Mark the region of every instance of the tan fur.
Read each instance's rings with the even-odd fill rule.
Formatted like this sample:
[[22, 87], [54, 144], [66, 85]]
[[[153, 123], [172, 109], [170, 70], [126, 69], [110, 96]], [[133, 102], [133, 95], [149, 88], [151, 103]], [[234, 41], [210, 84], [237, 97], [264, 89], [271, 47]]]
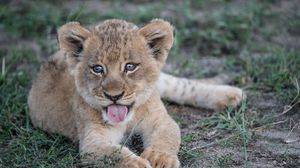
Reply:
[[[173, 42], [173, 27], [167, 22], [159, 19], [155, 19], [143, 27], [139, 28], [133, 24], [120, 20], [109, 20], [88, 30], [75, 22], [68, 23], [60, 28], [58, 32], [58, 37], [61, 50], [51, 57], [49, 61], [42, 66], [41, 70], [33, 84], [28, 100], [32, 122], [35, 126], [52, 133], [60, 133], [76, 141], [79, 140], [80, 152], [83, 154], [88, 153], [95, 157], [99, 157], [116, 153], [121, 159], [121, 163], [115, 167], [148, 167], [155, 167], [174, 168], [179, 167], [178, 153], [180, 142], [180, 131], [178, 126], [168, 114], [160, 99], [160, 93], [165, 97], [177, 102], [191, 104], [208, 108], [217, 109], [223, 108], [228, 105], [237, 105], [241, 100], [242, 93], [240, 89], [222, 85], [211, 85], [185, 79], [181, 79], [159, 72], [164, 64]], [[107, 117], [105, 107], [113, 103], [105, 97], [104, 92], [114, 96], [124, 92], [123, 97], [116, 103], [126, 105], [132, 105], [128, 116], [123, 122], [116, 124], [112, 123]], [[138, 156], [125, 147], [121, 147], [120, 143], [124, 134], [129, 132], [134, 132], [142, 134], [144, 145], [144, 152]], [[124, 72], [124, 66], [128, 63], [139, 63], [138, 67], [133, 72]], [[96, 74], [90, 69], [95, 63], [105, 67], [103, 74]], [[230, 102], [231, 97], [235, 102]]]
[[199, 80], [191, 80], [183, 78], [178, 78], [167, 74], [161, 73], [159, 79], [157, 83], [157, 87], [162, 97], [164, 98], [180, 104], [185, 104], [217, 110], [221, 110], [228, 106], [237, 106], [240, 102], [244, 96], [242, 90], [238, 88], [221, 84], [225, 79], [221, 81], [220, 78], [205, 79]]

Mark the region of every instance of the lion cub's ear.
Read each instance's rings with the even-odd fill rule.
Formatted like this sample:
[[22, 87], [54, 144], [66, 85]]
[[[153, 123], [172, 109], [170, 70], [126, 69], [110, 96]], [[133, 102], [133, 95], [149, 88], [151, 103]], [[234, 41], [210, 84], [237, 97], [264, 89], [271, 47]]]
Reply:
[[79, 56], [83, 49], [84, 41], [89, 37], [90, 33], [91, 32], [87, 29], [83, 27], [77, 22], [70, 22], [68, 23], [67, 23], [58, 29], [58, 36], [59, 44], [60, 48], [66, 52], [70, 53], [77, 57], [78, 56]]
[[161, 68], [167, 59], [168, 53], [173, 44], [174, 37], [173, 36], [173, 28], [169, 22], [159, 19], [154, 19], [148, 24], [141, 28], [140, 27], [139, 33], [143, 36], [144, 36], [147, 42], [149, 47], [151, 50], [153, 55], [158, 61], [160, 65]]

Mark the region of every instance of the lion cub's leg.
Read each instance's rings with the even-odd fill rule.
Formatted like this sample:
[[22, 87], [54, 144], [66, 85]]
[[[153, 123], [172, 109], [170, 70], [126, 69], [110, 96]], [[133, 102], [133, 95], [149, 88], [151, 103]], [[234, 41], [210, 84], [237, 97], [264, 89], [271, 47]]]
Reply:
[[[113, 166], [117, 168], [121, 167], [128, 168], [136, 167], [137, 168], [151, 168], [151, 167], [148, 161], [136, 155], [127, 148], [127, 147], [119, 145], [115, 138], [116, 134], [121, 133], [115, 128], [104, 127], [100, 127], [99, 124], [95, 125], [86, 126], [82, 137], [80, 140], [80, 152], [84, 157], [86, 153], [87, 154], [84, 158], [89, 160], [93, 163], [102, 167]], [[109, 158], [113, 161], [109, 165], [105, 165], [104, 162]]]
[[[116, 168], [152, 168], [147, 160], [142, 158], [136, 155], [126, 147], [119, 144], [120, 143], [127, 128], [125, 123], [117, 125], [109, 125], [102, 120], [101, 115], [98, 111], [92, 108], [84, 102], [80, 96], [76, 95], [73, 107], [76, 118], [76, 122], [77, 126], [79, 141], [79, 148], [80, 152], [83, 156], [83, 159], [87, 159], [91, 162], [102, 167], [109, 167], [113, 166]], [[112, 161], [109, 165], [105, 165], [105, 163], [108, 159]]]
[[183, 78], [179, 78], [163, 73], [161, 73], [160, 77], [157, 84], [158, 89], [162, 97], [180, 104], [187, 104], [195, 106], [202, 107], [210, 109], [219, 110], [223, 109], [227, 106], [236, 106], [240, 103], [244, 96], [242, 90], [238, 88], [227, 85], [221, 84], [216, 83], [223, 83], [221, 79], [196, 80], [191, 80]]
[[179, 150], [180, 140], [180, 130], [178, 126], [172, 118], [168, 115], [166, 110], [159, 99], [159, 103], [155, 103], [148, 109], [148, 113], [143, 116], [142, 118], [142, 122], [137, 126], [137, 130], [142, 133], [144, 145], [144, 150], [140, 157], [146, 158], [150, 163], [153, 168], [162, 168], [160, 167], [169, 168], [178, 168], [180, 164], [177, 155]]

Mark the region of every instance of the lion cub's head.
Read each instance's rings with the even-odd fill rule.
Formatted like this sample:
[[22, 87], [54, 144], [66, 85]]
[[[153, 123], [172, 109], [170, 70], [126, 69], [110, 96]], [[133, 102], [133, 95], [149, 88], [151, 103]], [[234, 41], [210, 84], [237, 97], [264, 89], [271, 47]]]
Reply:
[[169, 51], [173, 42], [173, 30], [171, 25], [167, 22], [162, 20], [156, 19], [143, 27], [139, 28], [133, 24], [120, 20], [109, 20], [90, 29], [85, 28], [76, 22], [67, 23], [59, 29], [58, 36], [60, 47], [65, 53], [67, 62], [71, 73], [74, 77], [77, 90], [87, 103], [93, 107], [101, 110], [103, 114], [103, 118], [113, 125], [129, 119], [128, 115], [133, 113], [133, 109], [147, 101], [153, 90], [161, 68], [165, 62]]

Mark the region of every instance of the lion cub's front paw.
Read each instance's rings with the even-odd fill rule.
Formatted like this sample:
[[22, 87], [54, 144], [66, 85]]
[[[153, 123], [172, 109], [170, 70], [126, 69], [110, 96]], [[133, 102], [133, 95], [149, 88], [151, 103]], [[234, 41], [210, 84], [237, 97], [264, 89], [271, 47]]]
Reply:
[[236, 87], [227, 86], [223, 86], [220, 88], [218, 88], [214, 94], [215, 98], [215, 105], [214, 109], [217, 110], [222, 110], [229, 106], [235, 107], [241, 103], [241, 102], [245, 97], [245, 96], [242, 90]]
[[141, 157], [147, 159], [150, 163], [153, 168], [179, 168], [180, 164], [180, 163], [177, 156], [176, 155], [172, 155], [165, 153], [157, 151], [152, 150], [150, 149], [146, 149], [141, 155]]
[[128, 168], [152, 168], [148, 160], [145, 159], [137, 156], [131, 156], [127, 158], [125, 158], [125, 160], [121, 163], [124, 165], [120, 165], [123, 167]]

